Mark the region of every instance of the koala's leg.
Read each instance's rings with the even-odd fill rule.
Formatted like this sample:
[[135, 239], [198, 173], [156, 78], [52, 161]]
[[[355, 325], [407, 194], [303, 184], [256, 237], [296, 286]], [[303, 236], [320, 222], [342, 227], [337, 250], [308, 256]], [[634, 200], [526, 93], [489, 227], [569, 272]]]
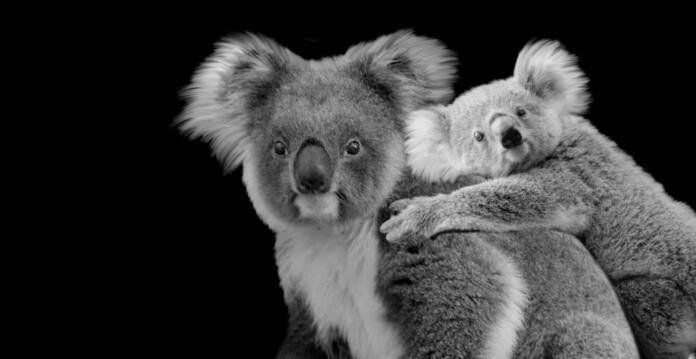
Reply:
[[[509, 281], [509, 258], [488, 242], [499, 234], [481, 233], [450, 233], [439, 235], [435, 241], [421, 236], [408, 236], [396, 245], [390, 246], [384, 257], [380, 268], [378, 289], [388, 304], [388, 317], [400, 326], [407, 359], [454, 358], [504, 358], [499, 354], [513, 352], [517, 339], [516, 331], [500, 331], [500, 336], [491, 336], [501, 323], [515, 323], [500, 314], [509, 311], [513, 291]], [[509, 328], [524, 324], [518, 323], [503, 326]], [[490, 355], [497, 352], [498, 356]]]
[[[329, 357], [322, 348], [316, 343], [316, 331], [313, 326], [310, 315], [301, 300], [297, 299], [292, 302], [288, 303], [289, 311], [288, 327], [286, 337], [278, 352], [276, 359], [328, 359]], [[336, 358], [350, 358], [350, 356], [336, 356]]]
[[557, 332], [553, 333], [546, 347], [544, 358], [563, 359], [605, 358], [620, 359], [639, 359], [638, 352], [632, 337], [621, 334], [626, 332], [621, 330], [605, 319], [593, 313], [574, 314], [563, 322], [561, 327]]
[[674, 281], [667, 279], [629, 278], [616, 283], [615, 288], [637, 341], [639, 347], [644, 358], [686, 358], [696, 351], [696, 311], [693, 303], [688, 296]]

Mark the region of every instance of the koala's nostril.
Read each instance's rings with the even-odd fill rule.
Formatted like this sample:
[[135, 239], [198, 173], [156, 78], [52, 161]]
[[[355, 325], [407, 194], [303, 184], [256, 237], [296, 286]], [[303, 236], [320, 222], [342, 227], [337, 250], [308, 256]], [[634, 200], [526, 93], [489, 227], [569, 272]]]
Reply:
[[503, 147], [507, 149], [513, 148], [518, 146], [522, 144], [522, 137], [520, 132], [516, 128], [512, 127], [503, 132], [501, 143]]
[[298, 189], [300, 193], [305, 194], [316, 194], [325, 193], [328, 191], [329, 187], [324, 179], [324, 177], [320, 175], [308, 176], [310, 177], [301, 178], [298, 184]]

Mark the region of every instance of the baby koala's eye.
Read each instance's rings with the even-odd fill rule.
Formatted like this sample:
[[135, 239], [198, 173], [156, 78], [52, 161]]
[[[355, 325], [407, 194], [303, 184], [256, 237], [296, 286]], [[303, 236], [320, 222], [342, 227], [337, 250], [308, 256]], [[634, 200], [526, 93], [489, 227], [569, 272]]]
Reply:
[[275, 141], [274, 146], [273, 144], [273, 149], [276, 154], [282, 156], [287, 154], [287, 148], [285, 144], [281, 141]]
[[483, 133], [479, 131], [474, 131], [473, 135], [474, 139], [478, 142], [482, 141], [484, 138], [485, 137]]
[[351, 140], [346, 146], [345, 150], [346, 154], [351, 155], [356, 155], [359, 153], [360, 149], [360, 143], [356, 140]]
[[517, 107], [516, 110], [516, 114], [518, 117], [522, 117], [526, 115], [526, 113], [527, 113], [525, 109], [521, 107]]

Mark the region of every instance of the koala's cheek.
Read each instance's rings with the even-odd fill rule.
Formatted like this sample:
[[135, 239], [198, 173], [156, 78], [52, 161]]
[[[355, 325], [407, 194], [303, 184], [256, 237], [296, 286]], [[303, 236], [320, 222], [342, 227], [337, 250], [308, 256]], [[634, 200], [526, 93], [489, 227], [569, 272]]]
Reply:
[[547, 157], [557, 146], [560, 137], [557, 137], [549, 132], [540, 131], [529, 134], [531, 135], [527, 138], [528, 152], [525, 159], [525, 167], [531, 166]]
[[529, 135], [529, 141], [533, 148], [533, 152], [537, 153], [543, 157], [543, 155], [551, 152], [558, 144], [562, 135], [562, 124], [560, 119], [556, 116], [548, 116], [539, 118], [539, 121], [533, 123], [533, 126], [526, 131]]
[[256, 172], [260, 175], [253, 180], [258, 181], [259, 194], [258, 192], [259, 199], [268, 204], [268, 208], [274, 212], [274, 215], [287, 219], [293, 219], [297, 214], [297, 210], [292, 206], [293, 194], [290, 176], [291, 174], [285, 161], [273, 158], [270, 156], [260, 156], [253, 162], [258, 167]]
[[356, 209], [360, 207], [361, 203], [361, 198], [360, 193], [362, 189], [359, 178], [354, 172], [347, 170], [344, 168], [336, 172], [334, 179], [334, 186], [339, 202], [341, 217], [346, 219], [354, 217]]
[[357, 163], [345, 164], [337, 171], [334, 184], [340, 203], [341, 218], [346, 219], [351, 219], [361, 215], [368, 211], [370, 206], [374, 200], [374, 180], [371, 175], [368, 168]]
[[[369, 165], [361, 169], [360, 174], [361, 194], [367, 206], [379, 206], [383, 200], [390, 195], [392, 190], [403, 173], [406, 165], [406, 160], [403, 151], [392, 151], [389, 153], [373, 157], [368, 163]], [[400, 148], [395, 146], [394, 148]]]
[[499, 157], [490, 145], [483, 144], [477, 148], [473, 148], [463, 157], [461, 174], [472, 174], [488, 176], [494, 172], [500, 161]]

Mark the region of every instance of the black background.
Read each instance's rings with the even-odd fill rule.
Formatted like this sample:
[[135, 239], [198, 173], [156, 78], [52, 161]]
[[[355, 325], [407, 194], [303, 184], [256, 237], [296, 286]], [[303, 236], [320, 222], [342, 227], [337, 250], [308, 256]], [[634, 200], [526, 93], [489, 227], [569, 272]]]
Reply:
[[576, 18], [565, 12], [546, 14], [528, 10], [502, 17], [494, 11], [465, 11], [440, 8], [414, 10], [411, 16], [394, 15], [366, 16], [370, 11], [337, 19], [341, 8], [319, 14], [263, 10], [205, 8], [149, 11], [135, 9], [107, 24], [109, 41], [97, 40], [89, 42], [98, 52], [111, 54], [109, 80], [123, 85], [118, 92], [118, 108], [103, 115], [120, 117], [110, 125], [118, 141], [107, 150], [117, 155], [117, 162], [108, 165], [105, 186], [94, 193], [97, 201], [107, 197], [114, 203], [101, 231], [110, 235], [94, 247], [95, 266], [107, 265], [108, 271], [100, 280], [106, 305], [95, 311], [94, 322], [116, 328], [112, 350], [144, 346], [146, 352], [202, 356], [215, 353], [236, 357], [240, 350], [251, 350], [257, 358], [273, 357], [285, 333], [286, 313], [275, 265], [272, 234], [256, 217], [241, 180], [241, 169], [225, 176], [205, 144], [186, 139], [171, 124], [184, 106], [178, 92], [187, 84], [195, 68], [215, 49], [212, 44], [228, 34], [249, 31], [267, 35], [306, 59], [342, 54], [350, 46], [404, 28], [412, 28], [416, 34], [438, 38], [458, 53], [460, 62], [456, 92], [511, 75], [518, 51], [531, 39], [559, 39], [578, 59], [590, 81], [589, 88], [593, 98], [587, 117], [667, 188], [668, 193], [693, 207], [696, 203], [691, 183], [695, 141], [691, 129], [696, 108], [692, 89], [682, 90], [685, 84], [693, 83], [693, 37], [687, 30], [690, 24], [677, 18], [677, 13], [664, 14], [647, 10], [640, 15], [587, 13]]

